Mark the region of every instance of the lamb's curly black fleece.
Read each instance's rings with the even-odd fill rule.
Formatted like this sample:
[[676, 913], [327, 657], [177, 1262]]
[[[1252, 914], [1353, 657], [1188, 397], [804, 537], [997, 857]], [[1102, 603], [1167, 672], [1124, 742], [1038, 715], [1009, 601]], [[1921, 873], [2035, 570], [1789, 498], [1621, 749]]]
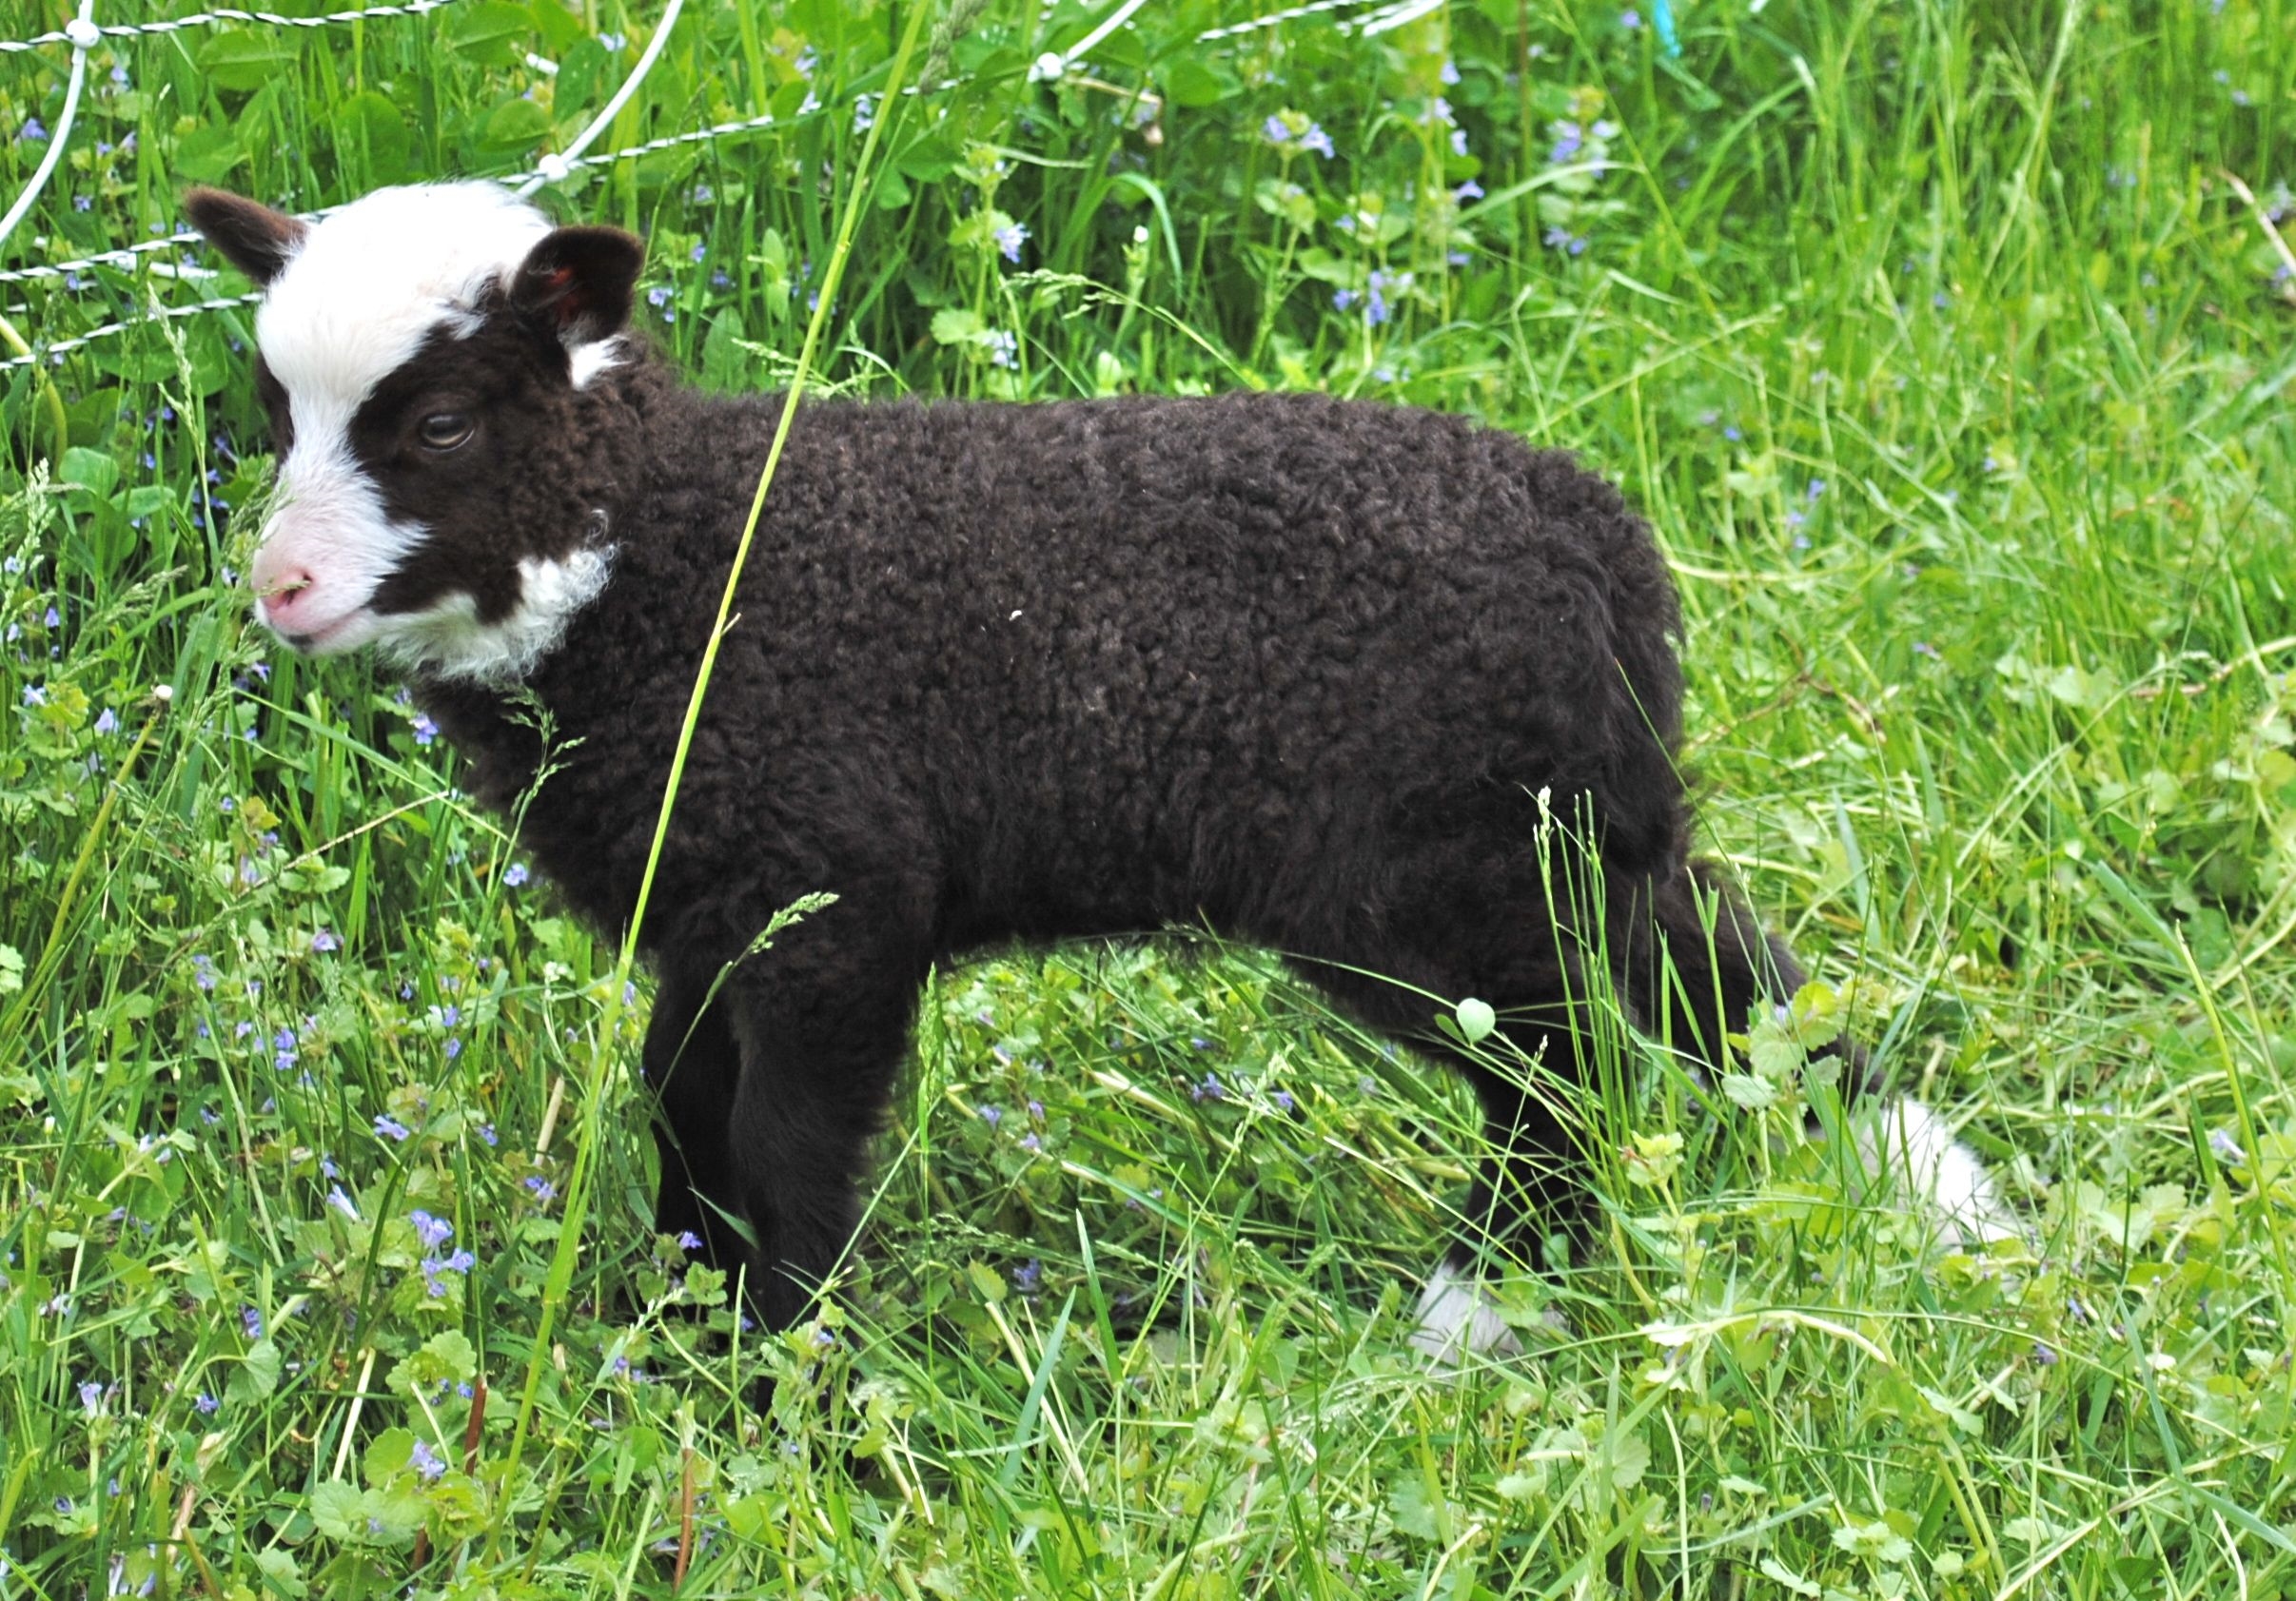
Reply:
[[[1647, 530], [1611, 487], [1563, 457], [1447, 416], [1304, 395], [1041, 403], [808, 404], [770, 493], [679, 800], [642, 943], [662, 980], [644, 1061], [662, 1102], [660, 1229], [699, 1233], [775, 1325], [795, 1318], [851, 1235], [866, 1142], [885, 1110], [928, 966], [993, 941], [1128, 931], [1199, 921], [1299, 958], [1302, 972], [1375, 1026], [1424, 1041], [1440, 997], [1488, 1000], [1513, 1041], [1568, 1073], [1591, 929], [1546, 888], [1576, 871], [1585, 816], [1599, 838], [1613, 976], [1645, 1023], [1710, 1059], [1759, 989], [1796, 984], [1794, 963], [1688, 861], [1685, 791], [1674, 764], [1680, 708], [1676, 595]], [[524, 817], [524, 841], [582, 915], [610, 931], [629, 919], [692, 677], [780, 401], [704, 398], [649, 356], [551, 400], [503, 496], [606, 508], [615, 576], [528, 681], [568, 747]], [[1541, 1104], [1463, 1060], [1505, 1152], [1476, 1186], [1472, 1220], [1503, 1240], [1534, 1207], [1568, 1206], [1547, 1176], [1567, 1135]], [[536, 771], [536, 732], [494, 692], [432, 681], [419, 694], [476, 767], [479, 795], [508, 809]], [[735, 971], [703, 1015], [705, 992], [781, 907], [820, 889], [838, 898]], [[1663, 934], [1678, 976], [1662, 995], [1651, 978]], [[1560, 826], [1541, 875], [1540, 795]], [[718, 1206], [754, 1225], [755, 1252], [720, 1222]]]

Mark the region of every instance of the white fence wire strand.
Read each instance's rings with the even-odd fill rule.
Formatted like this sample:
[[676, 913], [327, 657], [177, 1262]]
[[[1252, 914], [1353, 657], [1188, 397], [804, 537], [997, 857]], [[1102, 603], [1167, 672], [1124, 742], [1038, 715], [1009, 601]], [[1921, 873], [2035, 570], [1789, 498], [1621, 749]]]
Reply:
[[37, 349], [32, 357], [16, 357], [0, 363], [0, 370], [30, 364], [43, 357], [59, 360], [68, 353], [131, 328], [167, 320], [191, 317], [213, 311], [258, 303], [262, 298], [260, 291], [241, 295], [216, 298], [177, 305], [156, 307], [142, 315], [93, 327], [79, 335], [50, 342]]
[[1088, 55], [1089, 51], [1126, 23], [1144, 7], [1146, 0], [1126, 0], [1109, 16], [1065, 52], [1048, 51], [1041, 55], [1030, 69], [1030, 81], [1046, 81], [1061, 77]]
[[[121, 39], [160, 35], [228, 22], [307, 29], [323, 28], [375, 18], [421, 15], [454, 4], [456, 0], [406, 0], [402, 4], [388, 4], [307, 17], [288, 16], [271, 12], [220, 8], [177, 18], [136, 24], [104, 25], [96, 30], [101, 37]], [[72, 41], [70, 28], [23, 40], [0, 40], [0, 54], [31, 51]]]
[[1381, 0], [1308, 0], [1308, 2], [1241, 22], [1205, 30], [1196, 36], [1195, 43], [1211, 43], [1282, 26], [1286, 23], [1339, 11], [1364, 9], [1378, 4]]
[[[535, 167], [499, 180], [523, 197], [576, 171], [813, 119], [835, 107], [813, 103], [784, 118], [768, 112], [657, 137], [594, 156], [582, 153], [622, 110], [665, 45], [684, 0], [671, 0], [646, 49], [615, 98], [566, 150], [543, 157]], [[1308, 0], [1302, 4], [1197, 33], [1193, 43], [1217, 43], [1297, 21], [1352, 10], [1374, 10], [1362, 31], [1396, 26], [1396, 13], [1424, 14], [1425, 0]], [[188, 230], [71, 260], [0, 271], [0, 284], [69, 278], [100, 267], [133, 267], [144, 256], [200, 245], [202, 236]], [[167, 31], [224, 19], [313, 27], [374, 16], [414, 15], [450, 6], [456, 0], [408, 0], [404, 5], [387, 5], [309, 18], [217, 10], [167, 23], [104, 28], [103, 34]], [[249, 294], [164, 307], [41, 345], [33, 355], [0, 360], [0, 372], [54, 358], [147, 322], [255, 303], [261, 296]], [[1032, 82], [1065, 73], [1143, 8], [1147, 0], [1128, 0], [1067, 52], [1046, 52], [1029, 70]], [[960, 87], [966, 80], [952, 78], [935, 85], [913, 85], [907, 92], [929, 96]], [[31, 42], [0, 42], [0, 51], [65, 39], [61, 32]], [[323, 210], [304, 214], [306, 221], [326, 215]], [[1338, 19], [1344, 29], [1357, 19]], [[200, 269], [178, 268], [186, 277]]]
[[516, 184], [514, 192], [522, 197], [529, 196], [545, 184], [564, 178], [590, 145], [604, 132], [635, 94], [661, 54], [683, 7], [683, 0], [670, 0], [638, 63], [608, 104], [566, 150], [544, 157], [535, 173]]
[[66, 96], [57, 126], [50, 135], [47, 151], [27, 186], [0, 221], [0, 244], [4, 243], [29, 209], [59, 164], [75, 120], [86, 79], [88, 52], [101, 37], [93, 19], [93, 0], [81, 0], [78, 14], [64, 31], [73, 50]]

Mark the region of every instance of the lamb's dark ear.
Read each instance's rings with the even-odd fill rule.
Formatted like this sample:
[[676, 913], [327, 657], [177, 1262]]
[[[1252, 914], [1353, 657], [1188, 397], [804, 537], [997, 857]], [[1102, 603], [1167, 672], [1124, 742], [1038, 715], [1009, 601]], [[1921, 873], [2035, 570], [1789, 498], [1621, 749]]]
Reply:
[[627, 232], [608, 226], [568, 226], [556, 229], [536, 245], [520, 269], [510, 291], [513, 308], [541, 322], [569, 345], [590, 342], [615, 334], [623, 326], [631, 310], [634, 285], [643, 264], [643, 242]]
[[195, 227], [232, 264], [262, 287], [267, 287], [299, 247], [308, 228], [305, 223], [238, 195], [199, 185], [186, 194], [183, 207]]

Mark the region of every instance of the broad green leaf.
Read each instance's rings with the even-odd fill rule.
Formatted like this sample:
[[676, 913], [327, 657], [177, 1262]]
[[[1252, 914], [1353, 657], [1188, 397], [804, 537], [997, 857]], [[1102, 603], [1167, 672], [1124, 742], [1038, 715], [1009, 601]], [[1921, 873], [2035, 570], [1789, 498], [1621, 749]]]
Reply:
[[440, 36], [455, 50], [484, 66], [511, 67], [523, 58], [527, 43], [537, 30], [534, 15], [525, 8], [500, 0], [480, 0], [475, 4], [458, 4], [443, 12], [438, 25]]
[[207, 184], [220, 184], [247, 158], [231, 127], [215, 123], [195, 128], [177, 141], [171, 163], [174, 174], [183, 180]]
[[199, 47], [194, 57], [202, 72], [219, 88], [243, 92], [254, 91], [273, 79], [292, 71], [300, 59], [301, 29], [272, 27], [251, 27], [212, 33]]
[[400, 182], [406, 174], [412, 135], [401, 108], [387, 97], [372, 90], [363, 90], [349, 97], [331, 118], [339, 154], [355, 168], [362, 163], [371, 182], [379, 185]]
[[976, 342], [986, 329], [977, 313], [967, 307], [949, 307], [936, 312], [932, 320], [931, 330], [934, 341], [945, 345], [965, 344]]
[[108, 497], [118, 480], [120, 470], [117, 460], [108, 453], [76, 446], [69, 449], [63, 454], [59, 481], [65, 484], [81, 486], [99, 498]]

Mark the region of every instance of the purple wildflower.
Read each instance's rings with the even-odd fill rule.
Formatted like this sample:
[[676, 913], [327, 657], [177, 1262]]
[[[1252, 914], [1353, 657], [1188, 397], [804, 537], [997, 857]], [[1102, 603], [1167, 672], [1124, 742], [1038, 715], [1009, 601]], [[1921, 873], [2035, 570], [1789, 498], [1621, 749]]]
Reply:
[[466, 1249], [461, 1249], [444, 1258], [426, 1258], [421, 1264], [428, 1294], [435, 1298], [443, 1298], [448, 1292], [448, 1287], [442, 1276], [446, 1273], [467, 1273], [476, 1262], [473, 1254]]
[[426, 1442], [417, 1439], [413, 1445], [409, 1459], [419, 1475], [425, 1483], [435, 1481], [444, 1473], [446, 1464]]
[[402, 1123], [386, 1114], [377, 1114], [373, 1123], [375, 1133], [380, 1137], [386, 1138], [394, 1142], [404, 1142], [410, 1135], [410, 1130]]
[[437, 724], [427, 713], [418, 713], [412, 721], [411, 727], [417, 745], [426, 747], [433, 743], [439, 732]]
[[506, 870], [503, 876], [504, 885], [511, 888], [520, 887], [527, 883], [530, 875], [527, 867], [523, 862], [512, 864]]

